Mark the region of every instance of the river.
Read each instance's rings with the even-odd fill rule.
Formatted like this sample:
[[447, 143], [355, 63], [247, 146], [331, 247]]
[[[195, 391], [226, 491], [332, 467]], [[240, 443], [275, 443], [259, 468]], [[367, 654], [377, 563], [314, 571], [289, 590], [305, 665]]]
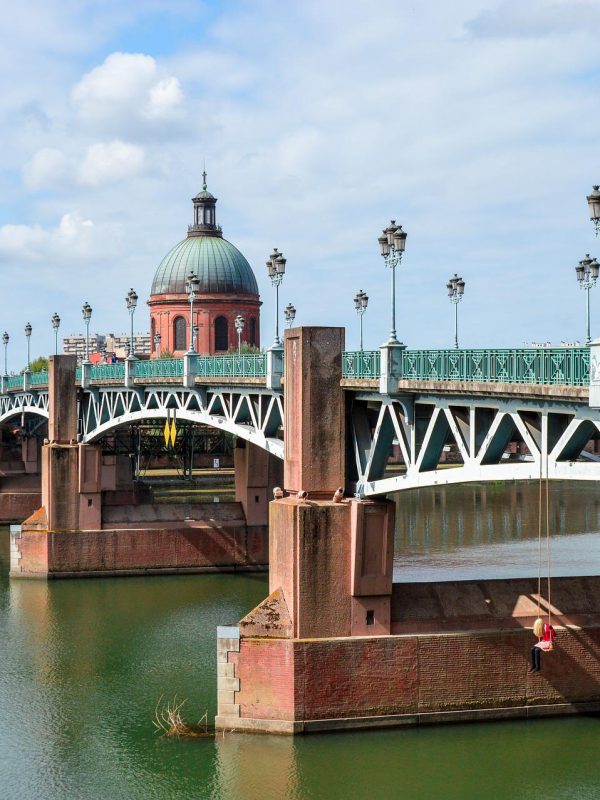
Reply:
[[[0, 800], [180, 800], [209, 798], [213, 800], [356, 800], [443, 798], [513, 800], [542, 796], [547, 800], [600, 798], [600, 720], [592, 717], [308, 736], [298, 739], [227, 734], [214, 740], [176, 741], [158, 738], [151, 723], [160, 696], [186, 698], [185, 717], [196, 722], [206, 710], [214, 717], [216, 703], [215, 626], [236, 621], [266, 595], [266, 576], [209, 575], [44, 582], [8, 580], [9, 532], [0, 528]], [[482, 576], [511, 577], [536, 574], [537, 486], [506, 485], [439, 488], [399, 496], [395, 562], [396, 580], [424, 580]], [[553, 572], [558, 575], [600, 573], [600, 500], [595, 484], [552, 484], [551, 507]]]

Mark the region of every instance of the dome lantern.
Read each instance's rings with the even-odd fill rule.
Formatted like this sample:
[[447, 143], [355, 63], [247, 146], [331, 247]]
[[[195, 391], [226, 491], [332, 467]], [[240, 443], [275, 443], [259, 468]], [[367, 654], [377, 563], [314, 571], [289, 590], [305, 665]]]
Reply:
[[221, 227], [216, 225], [216, 212], [215, 208], [217, 200], [207, 189], [206, 176], [208, 175], [204, 169], [202, 189], [192, 200], [194, 209], [194, 221], [192, 225], [188, 226], [188, 237], [197, 236], [215, 236], [222, 237], [222, 232]]

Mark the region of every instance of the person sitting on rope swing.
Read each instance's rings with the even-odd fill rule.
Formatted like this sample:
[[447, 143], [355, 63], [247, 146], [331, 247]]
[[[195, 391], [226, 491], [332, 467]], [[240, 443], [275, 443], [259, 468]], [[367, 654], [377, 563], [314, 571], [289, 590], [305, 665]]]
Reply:
[[553, 649], [553, 643], [556, 635], [554, 628], [549, 622], [545, 624], [539, 617], [535, 622], [533, 628], [534, 635], [538, 636], [538, 641], [531, 649], [531, 656], [532, 664], [530, 672], [540, 672], [541, 666], [541, 651], [548, 652]]

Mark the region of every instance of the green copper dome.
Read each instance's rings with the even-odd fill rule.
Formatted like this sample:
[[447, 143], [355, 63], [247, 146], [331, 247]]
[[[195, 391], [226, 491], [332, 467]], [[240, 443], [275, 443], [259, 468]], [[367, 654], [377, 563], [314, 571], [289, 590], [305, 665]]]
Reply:
[[150, 294], [184, 294], [187, 275], [195, 272], [200, 282], [199, 292], [203, 294], [225, 293], [258, 294], [258, 286], [250, 264], [238, 249], [228, 241], [218, 236], [190, 236], [179, 243], [163, 258], [155, 274]]

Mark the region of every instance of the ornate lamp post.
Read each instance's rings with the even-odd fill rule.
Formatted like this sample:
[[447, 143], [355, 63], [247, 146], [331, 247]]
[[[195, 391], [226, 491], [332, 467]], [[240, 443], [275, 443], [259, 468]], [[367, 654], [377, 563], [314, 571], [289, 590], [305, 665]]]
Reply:
[[295, 319], [296, 314], [296, 310], [294, 306], [290, 303], [288, 303], [284, 310], [285, 319], [289, 327], [291, 327]]
[[279, 335], [279, 287], [283, 279], [285, 272], [286, 260], [282, 253], [278, 252], [276, 247], [266, 263], [269, 277], [272, 285], [276, 288], [276, 329], [273, 347], [281, 348], [281, 341]]
[[190, 305], [190, 345], [189, 354], [195, 354], [194, 327], [193, 304], [200, 287], [200, 283], [199, 279], [195, 273], [189, 273], [186, 283], [186, 289]]
[[589, 196], [587, 196], [587, 200], [590, 214], [590, 220], [594, 223], [596, 237], [598, 236], [600, 229], [600, 186], [595, 185]]
[[86, 300], [82, 308], [82, 314], [85, 326], [86, 326], [85, 349], [85, 364], [89, 363], [89, 327], [91, 319], [92, 313], [92, 308]]
[[160, 332], [155, 332], [153, 339], [154, 345], [155, 353], [159, 353], [159, 349], [161, 341], [161, 336]]
[[234, 325], [235, 323], [235, 328], [237, 333], [238, 341], [238, 355], [241, 355], [241, 335], [245, 325], [245, 321], [244, 317], [239, 313], [235, 318]]
[[58, 332], [60, 325], [60, 319], [59, 314], [55, 312], [51, 318], [52, 328], [54, 329], [55, 341], [55, 355], [58, 355]]
[[464, 294], [465, 284], [464, 280], [455, 273], [453, 277], [450, 278], [447, 284], [448, 295], [452, 304], [454, 304], [455, 311], [454, 340], [455, 348], [458, 349], [458, 305], [461, 301]]
[[387, 343], [392, 345], [399, 344], [396, 334], [395, 293], [395, 268], [401, 263], [402, 257], [405, 247], [407, 234], [396, 224], [395, 220], [391, 220], [390, 225], [384, 229], [382, 235], [377, 238], [381, 249], [381, 254], [384, 258], [385, 266], [391, 268], [391, 324], [390, 335]]
[[134, 289], [131, 287], [125, 299], [127, 308], [130, 315], [130, 337], [129, 352], [128, 359], [135, 359], [134, 346], [134, 314], [137, 306], [138, 296]]
[[363, 351], [363, 316], [367, 309], [369, 297], [361, 289], [356, 295], [354, 299], [354, 305], [360, 321], [360, 351]]
[[7, 363], [7, 349], [10, 337], [8, 333], [5, 331], [2, 337], [2, 341], [4, 348], [4, 376], [6, 377], [8, 376]]
[[590, 328], [590, 289], [594, 287], [599, 276], [600, 272], [600, 265], [595, 259], [591, 259], [589, 253], [583, 258], [575, 268], [577, 280], [579, 282], [580, 288], [586, 290], [586, 307], [587, 331], [586, 344], [589, 345], [591, 341]]
[[30, 366], [30, 340], [32, 332], [32, 325], [28, 322], [25, 327], [25, 334], [27, 341], [27, 369], [29, 372]]

